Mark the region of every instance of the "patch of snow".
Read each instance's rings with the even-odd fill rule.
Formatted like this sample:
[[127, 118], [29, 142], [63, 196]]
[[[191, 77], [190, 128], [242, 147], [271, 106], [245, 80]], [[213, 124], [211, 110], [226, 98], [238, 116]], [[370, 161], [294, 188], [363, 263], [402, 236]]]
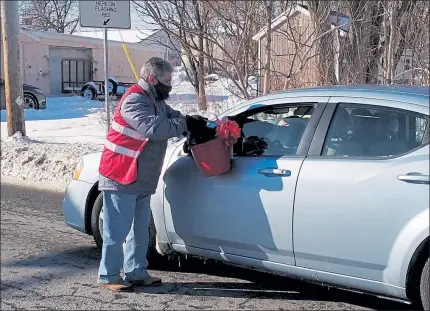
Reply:
[[218, 74], [209, 74], [207, 75], [203, 78], [207, 81], [216, 81], [220, 79], [220, 78]]
[[[26, 129], [26, 135], [35, 139], [48, 142], [67, 143], [83, 142], [100, 144], [104, 141], [106, 130], [99, 122], [96, 113], [103, 108], [105, 102], [93, 100], [88, 100], [80, 96], [69, 96], [65, 97], [47, 97], [47, 108], [44, 110], [25, 109]], [[6, 125], [7, 114], [5, 110], [1, 110], [1, 137], [7, 137], [7, 123]]]
[[258, 80], [257, 77], [253, 76], [249, 76], [248, 79], [248, 83], [255, 84], [259, 81]]
[[[209, 101], [215, 101], [210, 99], [216, 96], [219, 102], [219, 97], [223, 97], [223, 100], [233, 95], [236, 96], [241, 96], [240, 92], [234, 81], [229, 78], [219, 76], [218, 74], [210, 74], [205, 77], [205, 91]], [[189, 80], [184, 69], [181, 67], [176, 67], [172, 77], [172, 97], [180, 95], [194, 96], [193, 99], [196, 99], [196, 93], [192, 84]], [[248, 94], [253, 97], [256, 96], [257, 86], [257, 78], [251, 75], [248, 79]]]
[[56, 183], [63, 188], [72, 176], [76, 164], [83, 155], [100, 151], [105, 140], [107, 127], [100, 123], [98, 113], [102, 108], [104, 103], [100, 101], [91, 101], [79, 96], [69, 96], [65, 97], [48, 97], [46, 110], [25, 110], [26, 126], [26, 138], [19, 133], [7, 138], [6, 111], [1, 110], [1, 175], [34, 182], [51, 181]]
[[88, 143], [61, 143], [41, 141], [24, 137], [18, 131], [14, 136], [1, 140], [1, 174], [23, 180], [27, 180], [35, 182], [44, 182], [55, 181], [60, 186], [65, 186], [71, 178], [76, 165], [81, 157], [85, 154], [101, 151], [101, 146], [96, 144]]
[[194, 114], [201, 115], [210, 119], [213, 119], [218, 116], [225, 111], [235, 106], [240, 100], [238, 97], [232, 96], [227, 100], [219, 102], [209, 102], [207, 105], [209, 110], [205, 111], [201, 111], [195, 103], [177, 102], [168, 103], [172, 108], [179, 111], [183, 114], [194, 115]]

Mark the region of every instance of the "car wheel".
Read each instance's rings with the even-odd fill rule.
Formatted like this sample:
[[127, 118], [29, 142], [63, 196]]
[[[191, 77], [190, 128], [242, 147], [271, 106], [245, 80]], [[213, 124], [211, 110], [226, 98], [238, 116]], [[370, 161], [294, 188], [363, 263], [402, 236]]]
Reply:
[[430, 287], [429, 283], [430, 273], [429, 274], [430, 259], [427, 259], [426, 264], [425, 264], [421, 274], [420, 285], [420, 293], [422, 305], [424, 310], [430, 310]]
[[112, 79], [109, 79], [109, 91], [110, 95], [115, 95], [117, 92], [118, 85], [117, 82]]
[[39, 108], [39, 104], [37, 99], [34, 95], [27, 93], [25, 93], [24, 96], [24, 108], [40, 109]]
[[102, 219], [103, 199], [103, 193], [100, 193], [96, 199], [94, 204], [93, 206], [91, 218], [91, 228], [93, 237], [98, 248], [101, 249], [103, 243], [102, 241], [103, 223]]
[[95, 92], [94, 88], [91, 87], [87, 87], [83, 90], [82, 95], [83, 97], [87, 99], [92, 100], [96, 99], [96, 90]]
[[[103, 229], [103, 193], [100, 193], [96, 199], [92, 209], [91, 222], [92, 235], [98, 248], [101, 249], [103, 244], [103, 239], [102, 235]], [[147, 255], [148, 261], [151, 265], [158, 260], [161, 255], [159, 255], [156, 249], [156, 231], [154, 221], [151, 214], [151, 220], [149, 228], [149, 245]]]

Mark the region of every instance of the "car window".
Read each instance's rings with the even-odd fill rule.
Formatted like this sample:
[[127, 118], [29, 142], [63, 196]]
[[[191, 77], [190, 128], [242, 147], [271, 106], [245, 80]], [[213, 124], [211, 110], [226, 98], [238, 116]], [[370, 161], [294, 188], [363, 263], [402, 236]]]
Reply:
[[242, 129], [242, 138], [236, 145], [234, 149], [235, 154], [239, 156], [274, 156], [295, 155], [299, 146], [302, 136], [317, 104], [306, 104], [299, 107], [284, 107], [265, 107], [265, 110], [259, 109], [254, 115], [248, 111], [246, 118], [241, 118], [238, 121]]
[[429, 117], [424, 115], [403, 110], [386, 107], [351, 104], [339, 104], [330, 125], [322, 150], [322, 155], [327, 156], [339, 156], [346, 157], [350, 156], [359, 157], [390, 157], [406, 153], [424, 144], [428, 143], [429, 121]]

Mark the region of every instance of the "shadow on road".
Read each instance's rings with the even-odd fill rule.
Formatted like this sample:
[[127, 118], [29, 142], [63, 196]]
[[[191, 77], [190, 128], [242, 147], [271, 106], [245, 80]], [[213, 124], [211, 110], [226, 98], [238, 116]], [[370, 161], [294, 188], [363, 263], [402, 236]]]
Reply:
[[[226, 265], [212, 261], [205, 261], [193, 258], [186, 259], [182, 257], [180, 266], [177, 258], [169, 260], [162, 258], [157, 264], [158, 270], [163, 272], [195, 274], [192, 278], [197, 280], [197, 282], [166, 282], [162, 286], [153, 288], [136, 288], [137, 293], [141, 292], [161, 295], [166, 294], [213, 297], [276, 299], [323, 301], [345, 303], [378, 310], [412, 310], [412, 306], [382, 299], [376, 297], [333, 289], [283, 277]], [[48, 254], [44, 256], [33, 257], [6, 262], [2, 262], [2, 269], [21, 267], [62, 267], [62, 269], [55, 269], [43, 278], [30, 278], [13, 280], [13, 284], [21, 284], [26, 286], [35, 285], [39, 282], [48, 282], [53, 279], [60, 278], [64, 280], [71, 276], [84, 273], [98, 267], [100, 256], [99, 251], [93, 247], [78, 247]], [[198, 282], [200, 275], [206, 275], [230, 278], [231, 281], [219, 282]], [[9, 286], [2, 281], [2, 289]], [[89, 283], [96, 278], [95, 274], [92, 279], [87, 279]], [[190, 279], [189, 274], [184, 279]], [[87, 286], [91, 284], [81, 284]]]

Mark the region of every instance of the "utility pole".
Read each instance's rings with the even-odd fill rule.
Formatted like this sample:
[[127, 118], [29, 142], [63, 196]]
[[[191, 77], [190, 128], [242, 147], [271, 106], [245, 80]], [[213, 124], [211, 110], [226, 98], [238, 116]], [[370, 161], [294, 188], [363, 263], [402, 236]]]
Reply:
[[25, 131], [24, 108], [23, 88], [21, 70], [20, 39], [19, 13], [18, 8], [18, 1], [1, 0], [1, 18], [2, 38], [4, 61], [3, 67], [5, 78], [5, 94], [7, 118], [7, 122], [8, 136], [12, 136], [19, 131], [24, 136], [26, 135]]

